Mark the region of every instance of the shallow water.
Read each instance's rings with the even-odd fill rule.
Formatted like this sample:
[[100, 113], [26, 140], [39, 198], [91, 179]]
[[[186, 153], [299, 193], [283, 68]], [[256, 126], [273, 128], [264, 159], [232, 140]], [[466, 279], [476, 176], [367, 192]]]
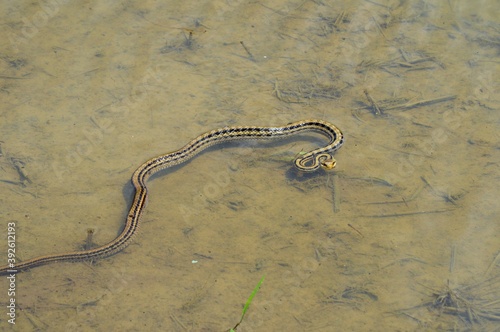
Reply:
[[[336, 154], [336, 170], [305, 177], [291, 171], [294, 155], [324, 143], [321, 137], [308, 136], [271, 144], [237, 143], [210, 150], [183, 166], [162, 173], [150, 182], [150, 198], [139, 236], [125, 251], [96, 263], [65, 263], [48, 265], [17, 275], [15, 296], [8, 296], [9, 281], [0, 281], [1, 330], [10, 327], [6, 306], [13, 297], [17, 303], [15, 325], [18, 330], [84, 331], [225, 331], [238, 323], [244, 303], [263, 274], [266, 279], [237, 331], [345, 331], [500, 330], [500, 258], [498, 185], [500, 154], [498, 79], [500, 30], [497, 1], [449, 1], [436, 4], [423, 1], [379, 2], [276, 1], [272, 2], [221, 1], [199, 4], [180, 2], [130, 1], [119, 4], [88, 2], [82, 5], [56, 0], [47, 2], [2, 3], [0, 143], [0, 214], [3, 226], [16, 224], [16, 259], [82, 249], [89, 227], [95, 230], [93, 243], [101, 245], [113, 239], [122, 226], [132, 196], [131, 173], [146, 159], [177, 149], [202, 132], [230, 125], [280, 126], [300, 119], [319, 118], [334, 123], [344, 132], [346, 143]], [[8, 243], [5, 235], [0, 248], [5, 263]]]

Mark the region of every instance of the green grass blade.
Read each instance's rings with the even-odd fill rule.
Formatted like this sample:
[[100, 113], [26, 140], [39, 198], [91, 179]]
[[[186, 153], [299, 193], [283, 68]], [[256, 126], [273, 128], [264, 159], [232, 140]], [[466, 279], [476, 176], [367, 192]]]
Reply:
[[243, 309], [241, 318], [240, 321], [231, 329], [227, 331], [229, 332], [235, 332], [237, 328], [241, 323], [254, 297], [259, 290], [262, 283], [263, 283], [265, 276], [265, 274], [260, 280], [257, 285], [254, 289], [249, 297], [246, 302]]
[[240, 323], [243, 319], [254, 297], [259, 290], [262, 283], [263, 283], [265, 276], [265, 274], [260, 280], [257, 285], [254, 289], [251, 294], [247, 300], [243, 309], [242, 314], [240, 321]]

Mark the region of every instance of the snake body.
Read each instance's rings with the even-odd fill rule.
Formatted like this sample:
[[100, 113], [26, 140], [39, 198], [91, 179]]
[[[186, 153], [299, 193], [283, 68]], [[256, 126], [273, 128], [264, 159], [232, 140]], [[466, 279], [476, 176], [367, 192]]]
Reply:
[[150, 176], [163, 169], [186, 162], [210, 146], [234, 140], [265, 139], [283, 138], [305, 132], [316, 132], [326, 136], [329, 140], [328, 144], [301, 155], [294, 161], [297, 169], [306, 172], [314, 171], [320, 168], [329, 169], [335, 167], [336, 162], [332, 155], [334, 151], [340, 148], [344, 141], [342, 133], [337, 127], [330, 123], [320, 120], [305, 120], [288, 124], [281, 127], [268, 127], [242, 126], [226, 127], [210, 131], [198, 136], [180, 149], [151, 159], [142, 164], [133, 174], [131, 180], [135, 190], [134, 198], [126, 219], [123, 231], [113, 241], [101, 246], [86, 250], [40, 256], [14, 264], [5, 265], [0, 267], [0, 275], [13, 274], [39, 266], [55, 262], [78, 261], [93, 261], [108, 257], [121, 251], [128, 246], [139, 228], [140, 220], [146, 206], [148, 194], [146, 183]]

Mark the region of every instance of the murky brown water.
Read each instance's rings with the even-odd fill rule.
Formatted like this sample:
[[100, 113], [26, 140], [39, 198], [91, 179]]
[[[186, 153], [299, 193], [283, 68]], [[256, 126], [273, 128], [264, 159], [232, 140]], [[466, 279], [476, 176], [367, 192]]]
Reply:
[[[336, 124], [346, 135], [346, 143], [336, 155], [338, 165], [334, 172], [303, 178], [291, 173], [293, 155], [323, 142], [296, 139], [275, 144], [235, 144], [206, 152], [185, 166], [151, 180], [151, 196], [139, 237], [124, 252], [92, 265], [81, 263], [52, 264], [16, 276], [16, 325], [17, 330], [86, 331], [226, 331], [237, 323], [246, 300], [263, 274], [266, 279], [237, 331], [345, 331], [500, 330], [500, 257], [498, 188], [500, 153], [498, 80], [500, 31], [497, 1], [449, 1], [438, 4], [423, 1], [379, 2], [276, 1], [272, 2], [212, 1], [208, 5], [182, 2], [129, 1], [118, 4], [87, 2], [83, 5], [54, 0], [46, 2], [10, 2], [1, 4], [2, 21], [0, 91], [3, 100], [0, 110], [0, 196], [2, 225], [15, 222], [17, 259], [81, 249], [89, 227], [95, 229], [94, 243], [105, 244], [117, 235], [131, 200], [130, 174], [146, 159], [179, 148], [201, 132], [229, 125], [282, 125], [299, 119], [320, 118]], [[8, 281], [0, 281], [0, 328], [7, 329]], [[7, 257], [7, 239], [0, 242], [0, 257]]]

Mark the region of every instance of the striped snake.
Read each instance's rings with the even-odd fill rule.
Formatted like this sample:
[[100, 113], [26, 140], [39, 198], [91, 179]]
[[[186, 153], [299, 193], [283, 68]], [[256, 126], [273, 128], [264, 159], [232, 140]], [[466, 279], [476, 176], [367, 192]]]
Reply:
[[40, 256], [14, 264], [10, 264], [0, 267], [0, 275], [17, 273], [38, 266], [54, 262], [77, 261], [93, 261], [108, 257], [121, 251], [129, 245], [139, 226], [141, 216], [146, 206], [148, 193], [146, 183], [150, 176], [163, 169], [186, 162], [208, 147], [233, 140], [268, 139], [282, 138], [305, 132], [317, 132], [327, 137], [330, 141], [325, 146], [300, 155], [295, 160], [296, 169], [307, 172], [314, 171], [320, 168], [331, 169], [335, 167], [336, 161], [331, 154], [341, 147], [344, 141], [342, 132], [332, 124], [321, 120], [305, 120], [292, 123], [282, 127], [266, 127], [244, 126], [226, 127], [205, 133], [195, 138], [182, 148], [167, 154], [148, 160], [133, 173], [131, 180], [135, 190], [135, 194], [132, 204], [128, 213], [123, 231], [112, 241], [104, 245], [95, 248], [79, 251]]

